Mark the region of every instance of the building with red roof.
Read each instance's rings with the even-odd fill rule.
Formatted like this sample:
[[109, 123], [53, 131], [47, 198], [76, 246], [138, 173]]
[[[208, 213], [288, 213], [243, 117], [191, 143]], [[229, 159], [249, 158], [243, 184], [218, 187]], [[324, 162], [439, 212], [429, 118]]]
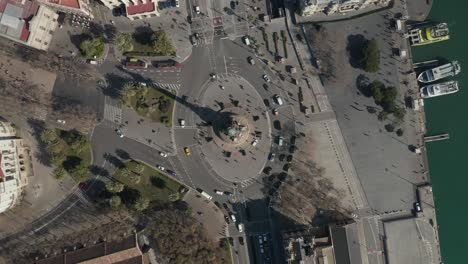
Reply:
[[35, 48], [43, 50], [47, 50], [52, 38], [52, 35], [58, 25], [57, 19], [58, 15], [51, 9], [41, 5], [37, 2], [32, 0], [0, 0], [0, 36], [4, 37]]
[[85, 16], [88, 17], [93, 18], [92, 11], [91, 9], [89, 0], [37, 0], [43, 5], [45, 5], [57, 11]]
[[157, 7], [157, 0], [100, 0], [104, 5], [111, 9], [121, 6], [122, 4], [125, 5], [126, 15], [130, 20], [141, 19], [152, 17], [159, 16], [159, 13]]

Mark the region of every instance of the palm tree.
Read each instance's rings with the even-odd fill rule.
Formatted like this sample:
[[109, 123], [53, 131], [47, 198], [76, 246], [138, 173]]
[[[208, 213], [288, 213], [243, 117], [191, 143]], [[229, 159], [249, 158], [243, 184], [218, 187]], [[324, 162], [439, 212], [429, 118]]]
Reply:
[[46, 129], [41, 133], [40, 137], [42, 141], [48, 144], [56, 142], [58, 139], [58, 137], [56, 131], [52, 129]]
[[141, 197], [139, 198], [138, 198], [134, 205], [134, 208], [138, 211], [142, 211], [146, 209], [147, 207], [148, 209], [149, 204], [149, 200], [145, 198]]
[[117, 182], [114, 181], [110, 181], [106, 183], [106, 189], [110, 192], [114, 193], [118, 193], [122, 192], [124, 188], [124, 184]]
[[59, 166], [54, 169], [52, 174], [54, 177], [55, 178], [59, 180], [63, 179], [63, 178], [66, 174], [66, 173], [65, 169], [61, 166]]
[[122, 168], [120, 173], [122, 177], [128, 177], [131, 173], [129, 169], [125, 167], [126, 168]]

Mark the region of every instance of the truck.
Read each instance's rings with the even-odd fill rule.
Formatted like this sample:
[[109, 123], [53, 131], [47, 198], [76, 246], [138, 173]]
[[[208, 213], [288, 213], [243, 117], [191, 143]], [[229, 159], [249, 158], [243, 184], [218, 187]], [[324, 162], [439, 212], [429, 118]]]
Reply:
[[206, 191], [201, 191], [201, 193], [200, 191], [201, 195], [205, 197], [206, 199], [211, 200], [212, 200], [212, 196], [205, 192]]

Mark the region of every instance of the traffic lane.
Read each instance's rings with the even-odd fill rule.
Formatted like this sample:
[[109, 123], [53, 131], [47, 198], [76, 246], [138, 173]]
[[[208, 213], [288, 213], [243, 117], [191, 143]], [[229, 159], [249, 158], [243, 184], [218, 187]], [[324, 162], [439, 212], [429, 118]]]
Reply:
[[146, 145], [125, 137], [121, 138], [119, 137], [113, 128], [108, 127], [103, 124], [99, 124], [94, 130], [92, 134], [91, 142], [93, 150], [93, 163], [98, 166], [104, 163], [107, 154], [117, 157], [119, 150], [122, 150], [128, 154], [130, 158], [142, 161], [151, 166], [155, 166], [160, 165], [166, 168], [171, 168], [170, 162], [165, 158], [160, 155], [158, 151]]

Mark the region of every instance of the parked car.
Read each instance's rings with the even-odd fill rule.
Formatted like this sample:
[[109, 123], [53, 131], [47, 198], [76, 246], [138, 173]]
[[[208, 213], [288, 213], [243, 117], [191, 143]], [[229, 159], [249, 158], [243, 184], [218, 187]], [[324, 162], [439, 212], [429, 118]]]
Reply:
[[414, 205], [415, 210], [417, 213], [422, 212], [422, 210], [421, 206], [419, 202], [415, 202]]
[[221, 191], [219, 190], [218, 190], [214, 190], [216, 194], [221, 195], [225, 194]]
[[183, 128], [185, 128], [185, 125], [186, 123], [184, 119], [180, 119], [180, 126]]
[[232, 213], [230, 213], [230, 217], [233, 222], [235, 223], [236, 222], [236, 218], [234, 214]]
[[282, 98], [278, 95], [277, 94], [273, 96], [274, 101], [279, 105], [283, 105], [283, 103]]
[[278, 146], [282, 146], [283, 145], [284, 139], [282, 136], [278, 136], [278, 142], [277, 140]]
[[276, 154], [271, 152], [270, 151], [268, 158], [269, 161], [272, 162], [274, 161]]
[[195, 6], [194, 9], [196, 13], [197, 14], [201, 14], [200, 7], [199, 6]]
[[180, 7], [179, 0], [174, 0], [174, 4], [176, 7]]
[[277, 109], [276, 108], [272, 109], [272, 111], [273, 115], [277, 116], [279, 113]]
[[259, 142], [258, 139], [254, 139], [251, 144], [254, 148], [258, 143]]
[[250, 56], [246, 59], [248, 59], [248, 61], [251, 65], [255, 65], [255, 59], [254, 61], [253, 57]]
[[265, 167], [263, 170], [263, 174], [264, 172], [267, 176], [268, 175], [271, 173], [272, 169], [271, 167]]
[[232, 197], [233, 195], [234, 197], [234, 194], [230, 192], [226, 191], [225, 190], [224, 195]]
[[244, 230], [244, 224], [240, 223], [237, 225], [237, 227], [239, 232], [243, 232]]
[[177, 175], [176, 172], [168, 169], [169, 170], [166, 170], [167, 173], [172, 176], [176, 176]]
[[162, 170], [160, 171], [165, 171], [165, 168], [163, 166], [159, 165], [157, 165], [157, 169]]
[[185, 147], [184, 150], [186, 155], [189, 156], [190, 156], [191, 152], [191, 151], [189, 147]]
[[242, 237], [240, 237], [238, 238], [240, 245], [244, 245], [244, 238]]
[[167, 153], [161, 152], [159, 152], [160, 156], [163, 157], [167, 157], [168, 156]]
[[263, 74], [262, 77], [266, 82], [270, 82], [270, 78], [265, 74]]

